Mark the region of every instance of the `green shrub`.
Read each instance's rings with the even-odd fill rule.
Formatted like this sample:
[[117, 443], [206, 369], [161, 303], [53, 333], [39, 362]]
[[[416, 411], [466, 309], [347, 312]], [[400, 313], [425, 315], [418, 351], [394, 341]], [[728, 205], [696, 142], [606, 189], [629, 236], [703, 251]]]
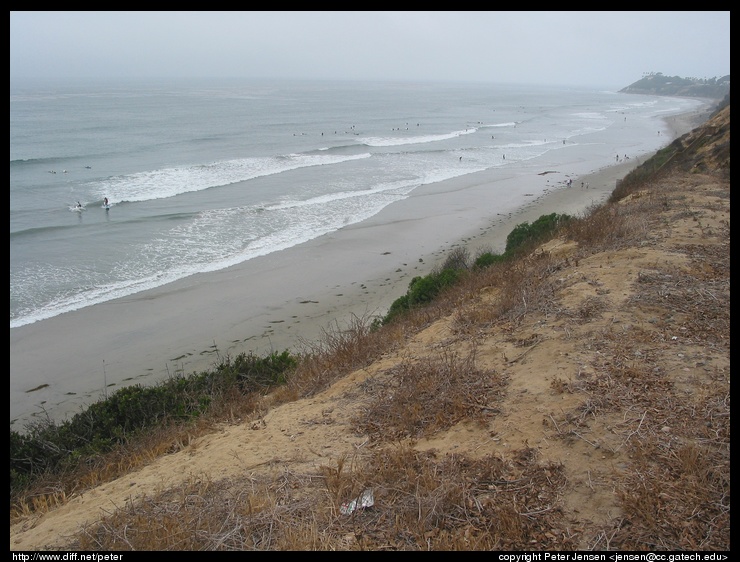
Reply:
[[242, 392], [251, 392], [286, 383], [286, 374], [294, 370], [297, 365], [297, 359], [285, 350], [281, 353], [274, 352], [263, 358], [258, 357], [251, 354], [242, 354], [235, 359], [233, 369], [237, 374], [237, 378]]
[[508, 234], [506, 244], [505, 255], [510, 255], [520, 249], [525, 249], [543, 240], [554, 233], [558, 227], [571, 218], [571, 217], [565, 214], [552, 213], [552, 214], [541, 216], [531, 224], [525, 222], [518, 225]]
[[484, 252], [477, 257], [474, 262], [474, 268], [482, 269], [490, 266], [496, 263], [500, 263], [507, 258], [503, 255], [495, 254], [491, 252]]
[[[409, 298], [408, 293], [400, 297], [393, 302], [389, 308], [388, 312], [381, 322], [381, 324], [386, 324], [404, 312], [410, 309], [409, 302]], [[413, 279], [419, 279], [418, 277]]]
[[439, 272], [433, 273], [419, 279], [409, 287], [408, 293], [410, 306], [414, 306], [428, 303], [432, 301], [443, 289], [452, 285], [459, 279], [462, 271], [455, 269], [444, 269]]
[[423, 277], [418, 276], [413, 278], [410, 283], [406, 294], [394, 301], [390, 307], [388, 313], [381, 323], [386, 324], [399, 315], [413, 308], [433, 301], [442, 290], [456, 283], [463, 273], [463, 270], [457, 269], [444, 269], [438, 272], [435, 272]]

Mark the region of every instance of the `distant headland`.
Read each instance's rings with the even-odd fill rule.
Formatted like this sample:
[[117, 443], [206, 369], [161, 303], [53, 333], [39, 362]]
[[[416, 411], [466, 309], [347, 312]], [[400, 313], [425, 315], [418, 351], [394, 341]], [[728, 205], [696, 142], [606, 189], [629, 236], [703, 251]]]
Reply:
[[699, 97], [703, 98], [722, 99], [729, 95], [730, 87], [730, 74], [719, 78], [715, 77], [702, 79], [690, 77], [686, 78], [675, 76], [666, 76], [659, 72], [645, 73], [644, 77], [619, 91], [623, 93], [649, 94], [671, 96]]

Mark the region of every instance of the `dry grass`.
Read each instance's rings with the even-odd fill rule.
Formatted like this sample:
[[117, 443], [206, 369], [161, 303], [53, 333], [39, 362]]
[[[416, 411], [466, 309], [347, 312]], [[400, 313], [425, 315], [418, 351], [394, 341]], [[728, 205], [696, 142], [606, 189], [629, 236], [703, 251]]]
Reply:
[[[193, 478], [180, 487], [117, 510], [103, 522], [84, 528], [70, 548], [82, 550], [149, 550], [155, 545], [173, 550], [526, 550], [533, 544], [546, 549], [575, 549], [576, 536], [561, 528], [562, 512], [556, 503], [566, 481], [561, 466], [538, 463], [534, 449], [517, 450], [510, 461], [490, 456], [475, 460], [454, 456], [439, 459], [432, 453], [420, 453], [401, 445], [374, 452], [362, 461], [364, 469], [339, 463], [336, 467], [323, 467], [322, 475], [285, 472], [266, 479], [245, 478], [214, 483], [205, 478]], [[358, 497], [365, 489], [372, 489], [374, 505], [343, 515], [340, 508], [344, 498]]]
[[462, 420], [472, 420], [484, 423], [491, 414], [498, 411], [495, 405], [505, 388], [505, 380], [494, 372], [483, 371], [477, 368], [474, 352], [463, 358], [454, 353], [442, 351], [438, 357], [426, 357], [418, 361], [407, 360], [387, 371], [380, 377], [368, 378], [360, 387], [370, 398], [353, 420], [355, 430], [377, 441], [394, 441], [409, 438], [415, 439], [435, 434], [451, 427]]

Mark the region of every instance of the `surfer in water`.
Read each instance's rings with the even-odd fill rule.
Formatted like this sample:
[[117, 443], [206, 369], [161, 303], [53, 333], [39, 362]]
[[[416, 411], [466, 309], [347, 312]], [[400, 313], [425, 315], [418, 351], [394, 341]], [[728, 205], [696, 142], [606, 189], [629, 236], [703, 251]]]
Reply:
[[104, 207], [106, 207], [106, 209], [109, 205], [108, 199], [106, 196], [104, 199]]

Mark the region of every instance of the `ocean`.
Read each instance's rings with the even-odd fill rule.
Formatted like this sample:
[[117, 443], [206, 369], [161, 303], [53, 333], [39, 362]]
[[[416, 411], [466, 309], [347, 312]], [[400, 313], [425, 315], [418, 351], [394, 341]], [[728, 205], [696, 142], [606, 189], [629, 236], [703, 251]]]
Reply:
[[[639, 95], [578, 88], [487, 84], [336, 82], [185, 79], [136, 81], [24, 81], [10, 84], [10, 329], [164, 285], [199, 273], [215, 271], [293, 246], [365, 220], [422, 187], [484, 171], [509, 175], [522, 168], [544, 170], [558, 162], [561, 150], [578, 145], [588, 157], [582, 171], [653, 152], [671, 141], [663, 117], [691, 111], [703, 103], [697, 100]], [[523, 193], [502, 195], [502, 213], [528, 201]]]

